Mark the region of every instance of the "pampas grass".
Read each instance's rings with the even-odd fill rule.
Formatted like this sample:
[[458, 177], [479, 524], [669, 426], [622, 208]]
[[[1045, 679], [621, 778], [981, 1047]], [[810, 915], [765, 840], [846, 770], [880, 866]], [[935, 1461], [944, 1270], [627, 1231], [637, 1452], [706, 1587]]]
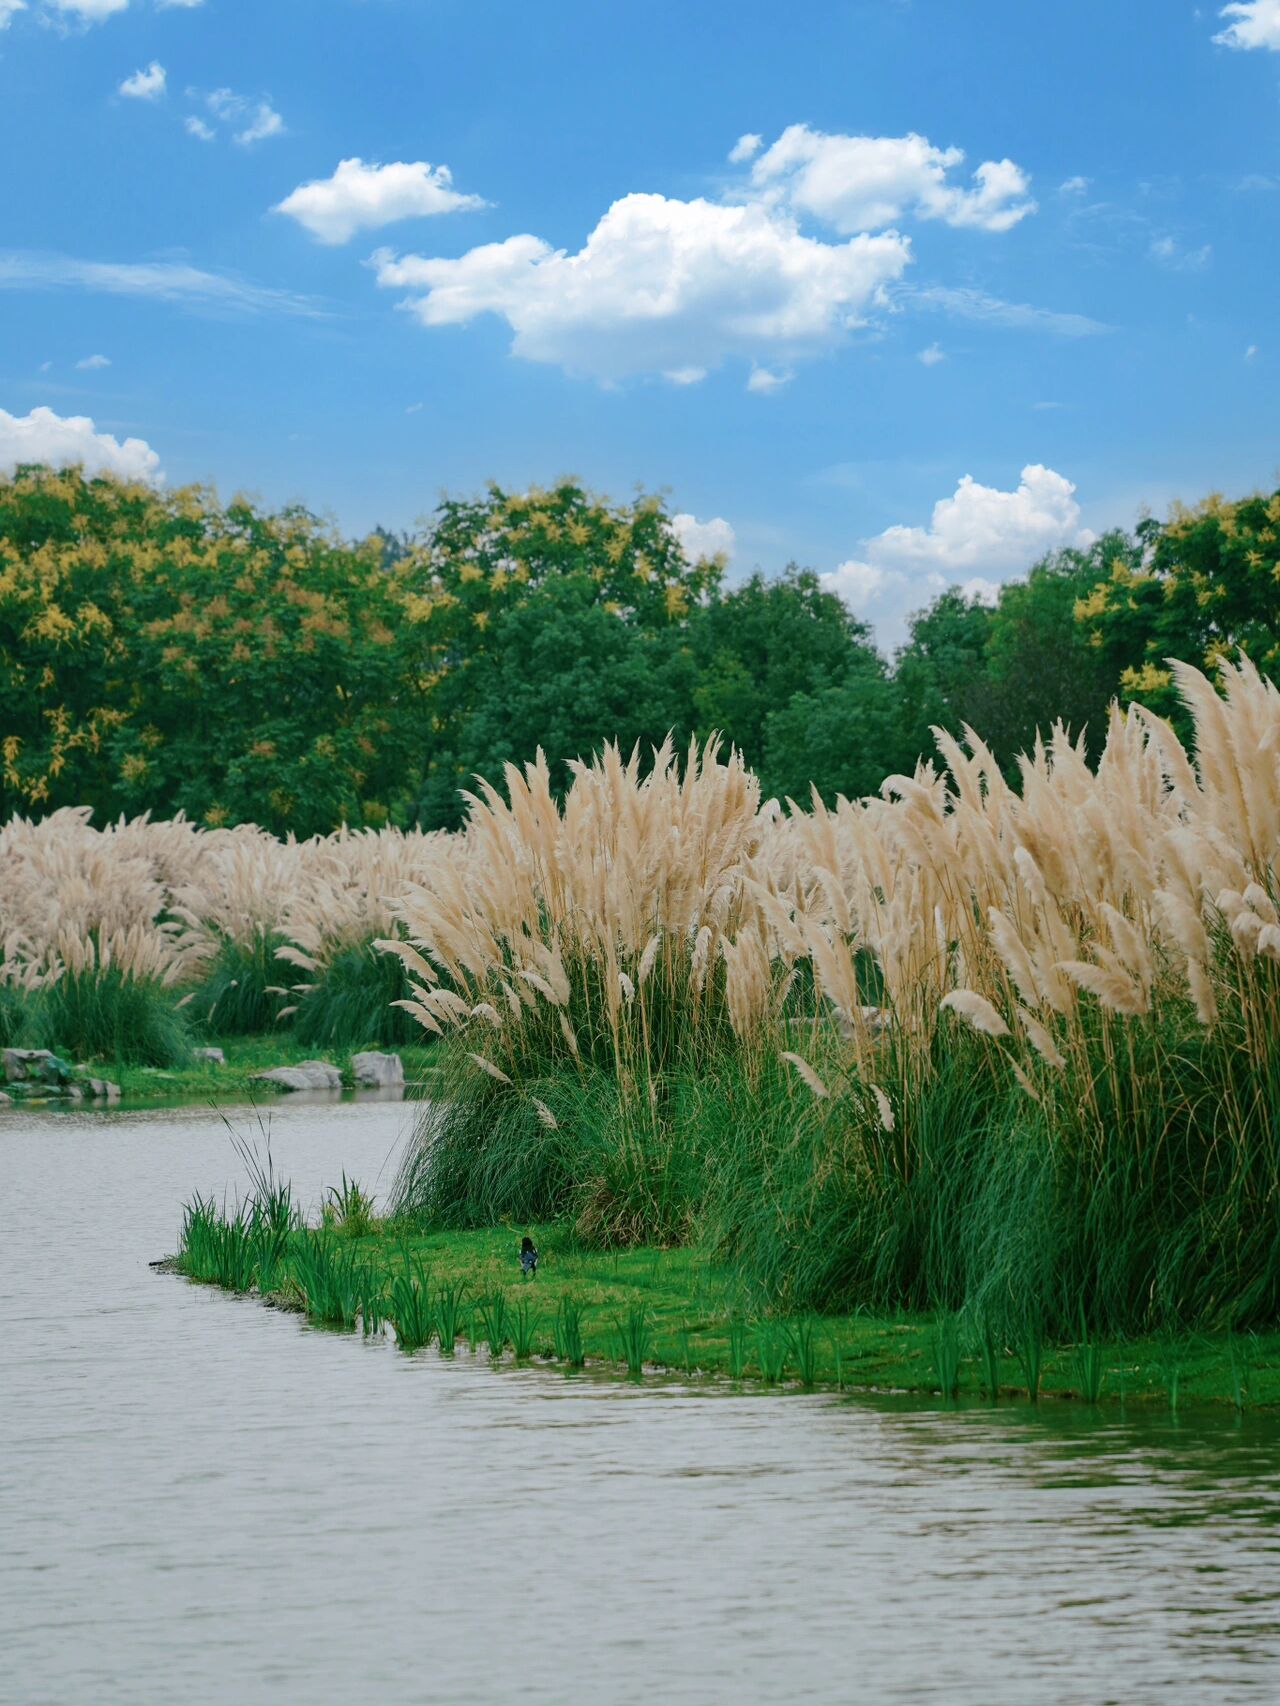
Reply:
[[164, 1052], [177, 1044], [141, 1041], [147, 1001], [230, 1025], [235, 965], [253, 964], [254, 1002], [322, 1044], [439, 1037], [440, 1084], [394, 1192], [396, 1211], [445, 1225], [569, 1216], [580, 1239], [599, 1245], [710, 1234], [767, 1307], [869, 1304], [967, 1312], [1014, 1345], [1030, 1309], [1050, 1333], [1108, 1332], [1201, 1322], [1245, 1330], [1280, 1313], [1280, 693], [1244, 660], [1220, 665], [1218, 686], [1185, 664], [1171, 665], [1196, 730], [1191, 747], [1141, 706], [1112, 712], [1096, 767], [1061, 727], [1036, 742], [1011, 786], [977, 734], [937, 735], [938, 757], [860, 801], [765, 802], [740, 757], [715, 743], [642, 757], [605, 746], [556, 797], [544, 759], [474, 787], [463, 832], [432, 837], [390, 830], [280, 842], [250, 825], [227, 830], [141, 820], [95, 829], [79, 811], [0, 828], [0, 980], [6, 1034], [28, 1036], [39, 1018], [53, 1046]]

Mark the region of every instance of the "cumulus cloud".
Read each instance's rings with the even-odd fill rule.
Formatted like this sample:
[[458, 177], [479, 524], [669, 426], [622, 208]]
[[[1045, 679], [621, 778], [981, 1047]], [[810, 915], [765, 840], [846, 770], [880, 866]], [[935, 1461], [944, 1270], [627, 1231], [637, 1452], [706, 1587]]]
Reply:
[[691, 562], [720, 555], [732, 560], [736, 545], [735, 530], [726, 519], [719, 516], [700, 523], [692, 514], [680, 513], [672, 516], [670, 524], [686, 556]]
[[1280, 52], [1280, 0], [1241, 0], [1222, 8], [1220, 18], [1233, 20], [1213, 39], [1218, 43], [1237, 49], [1268, 49]]
[[293, 218], [321, 242], [341, 245], [361, 230], [375, 229], [400, 220], [480, 208], [487, 205], [480, 196], [455, 191], [449, 168], [424, 162], [372, 164], [355, 157], [341, 161], [331, 177], [303, 183], [271, 210]]
[[687, 202], [653, 194], [631, 194], [614, 203], [576, 254], [555, 249], [532, 234], [475, 247], [457, 259], [431, 259], [381, 250], [372, 258], [381, 286], [409, 291], [406, 304], [425, 326], [464, 324], [485, 313], [498, 314], [513, 329], [512, 353], [612, 382], [636, 374], [714, 367], [731, 355], [802, 354], [835, 343], [884, 301], [884, 287], [899, 278], [910, 257], [909, 240], [897, 233], [860, 234], [843, 243], [826, 243], [801, 234], [788, 214], [760, 205], [717, 205], [700, 198]]
[[157, 61], [153, 60], [147, 68], [138, 70], [119, 84], [118, 93], [127, 98], [155, 101], [165, 94], [167, 80], [165, 68]]
[[891, 226], [909, 215], [995, 232], [1005, 232], [1035, 210], [1026, 173], [1009, 159], [982, 162], [974, 172], [972, 189], [951, 183], [948, 175], [965, 160], [964, 151], [956, 147], [940, 148], [914, 132], [902, 137], [831, 135], [795, 123], [752, 164], [751, 181], [758, 192], [783, 196], [795, 211], [814, 216], [843, 234]]
[[[989, 232], [1007, 231], [1034, 210], [1027, 174], [1009, 159], [981, 162], [969, 181], [953, 181], [964, 151], [936, 147], [924, 136], [876, 137], [827, 134], [796, 123], [767, 148], [757, 132], [740, 136], [729, 159], [744, 168], [719, 201], [633, 192], [613, 202], [577, 251], [556, 248], [529, 232], [477, 247], [454, 259], [378, 250], [371, 260], [381, 286], [408, 292], [403, 303], [427, 326], [464, 324], [484, 314], [498, 315], [512, 328], [512, 353], [610, 383], [640, 374], [663, 375], [684, 383], [736, 356], [753, 364], [747, 388], [762, 393], [784, 382], [786, 364], [837, 345], [890, 302], [889, 293], [912, 259], [910, 238], [897, 227], [907, 218], [932, 219]], [[317, 202], [324, 240], [342, 241], [354, 231], [344, 203], [330, 232], [333, 182], [303, 186], [278, 209], [299, 216], [301, 196]], [[968, 292], [956, 293], [971, 316], [1036, 324], [1039, 312]], [[1076, 332], [1099, 329], [1081, 316], [1065, 315], [1055, 329]], [[351, 175], [363, 194], [370, 169], [354, 162]]]
[[46, 407], [34, 408], [25, 418], [12, 415], [0, 408], [0, 472], [9, 473], [20, 464], [41, 463], [60, 468], [81, 463], [90, 475], [108, 473], [122, 478], [161, 483], [160, 456], [141, 438], [128, 438], [121, 442], [110, 434], [96, 431], [92, 419], [85, 417], [61, 417]]
[[206, 142], [214, 142], [216, 134], [212, 127], [197, 115], [188, 115], [184, 121], [184, 126], [189, 135]]
[[936, 341], [918, 352], [917, 359], [921, 364], [930, 367], [946, 362], [947, 357], [940, 345]]
[[1091, 180], [1084, 176], [1076, 175], [1068, 178], [1059, 185], [1058, 194], [1065, 196], [1077, 196], [1085, 194], [1089, 189]]
[[94, 354], [80, 360], [75, 364], [77, 369], [83, 371], [93, 371], [105, 369], [111, 366], [111, 359], [101, 354]]
[[1094, 536], [1081, 526], [1075, 485], [1055, 471], [1036, 463], [1023, 468], [1018, 486], [1010, 492], [984, 485], [965, 475], [952, 495], [936, 502], [929, 526], [894, 526], [863, 542], [858, 554], [822, 577], [823, 585], [841, 595], [857, 613], [876, 621], [884, 642], [899, 640], [905, 631], [905, 616], [947, 586], [958, 585], [971, 596], [993, 597], [1001, 581], [1027, 569], [1046, 552], [1068, 545], [1086, 546]]
[[27, 0], [0, 0], [0, 30], [8, 29], [14, 15], [27, 8]]

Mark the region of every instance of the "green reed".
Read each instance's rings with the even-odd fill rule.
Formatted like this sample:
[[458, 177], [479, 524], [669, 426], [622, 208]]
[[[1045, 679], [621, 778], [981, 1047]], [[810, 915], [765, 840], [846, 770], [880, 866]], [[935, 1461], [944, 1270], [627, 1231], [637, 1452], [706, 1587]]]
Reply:
[[1023, 1316], [1015, 1349], [1024, 1378], [1030, 1401], [1037, 1404], [1040, 1391], [1044, 1341], [1042, 1317], [1033, 1309], [1029, 1308]]
[[794, 1355], [797, 1370], [801, 1384], [805, 1389], [812, 1389], [816, 1383], [817, 1355], [812, 1319], [807, 1318], [793, 1324], [789, 1331], [790, 1347]]
[[785, 1325], [770, 1317], [758, 1323], [754, 1336], [756, 1356], [762, 1379], [769, 1384], [775, 1384], [783, 1380], [785, 1376], [790, 1346], [790, 1335]]
[[554, 1343], [557, 1357], [572, 1367], [581, 1367], [585, 1360], [585, 1354], [582, 1330], [584, 1309], [578, 1300], [567, 1294], [560, 1299], [554, 1326]]
[[[501, 1357], [508, 1339], [507, 1318], [507, 1301], [505, 1293], [499, 1290], [479, 1299], [477, 1309], [483, 1336], [483, 1342], [487, 1343], [491, 1357], [497, 1359]], [[473, 1331], [472, 1342], [474, 1348], [475, 1340]]]
[[453, 1355], [460, 1327], [463, 1301], [466, 1289], [464, 1283], [456, 1282], [452, 1284], [441, 1284], [436, 1294], [435, 1322], [439, 1348], [443, 1355]]
[[1088, 1330], [1086, 1314], [1082, 1306], [1080, 1314], [1080, 1337], [1076, 1352], [1077, 1370], [1081, 1395], [1090, 1404], [1098, 1404], [1105, 1375], [1104, 1355], [1102, 1345], [1096, 1336], [1091, 1336]]
[[388, 1310], [399, 1348], [409, 1355], [430, 1342], [435, 1329], [435, 1311], [431, 1300], [428, 1274], [421, 1262], [413, 1260], [405, 1250], [403, 1269], [392, 1277]]
[[509, 1311], [509, 1331], [514, 1354], [517, 1361], [527, 1360], [532, 1356], [541, 1321], [541, 1314], [532, 1309], [527, 1298], [522, 1298]]
[[944, 1400], [952, 1401], [958, 1394], [961, 1359], [961, 1346], [958, 1318], [953, 1314], [940, 1314], [934, 1318], [931, 1333], [931, 1349], [938, 1388]]
[[741, 1380], [744, 1375], [746, 1363], [747, 1337], [746, 1322], [739, 1317], [735, 1317], [728, 1323], [728, 1360], [730, 1377], [735, 1380]]
[[619, 1351], [619, 1360], [625, 1362], [629, 1376], [638, 1377], [642, 1375], [650, 1344], [650, 1326], [648, 1306], [642, 1302], [631, 1306], [625, 1315], [614, 1317]]

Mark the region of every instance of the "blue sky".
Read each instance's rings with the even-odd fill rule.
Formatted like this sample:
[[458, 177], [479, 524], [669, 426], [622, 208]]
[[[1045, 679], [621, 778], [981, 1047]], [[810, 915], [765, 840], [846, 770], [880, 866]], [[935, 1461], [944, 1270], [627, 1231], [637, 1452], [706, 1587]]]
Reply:
[[0, 125], [7, 171], [0, 232], [0, 464], [42, 453], [308, 504], [350, 530], [410, 526], [448, 492], [576, 475], [616, 497], [661, 488], [694, 546], [727, 547], [735, 574], [797, 560], [821, 570], [891, 645], [906, 614], [943, 585], [991, 586], [1044, 550], [1218, 487], [1232, 493], [1276, 481], [1280, 198], [1280, 0], [1194, 7], [1175, 1], [850, 0], [844, 4], [515, 4], [450, 0], [0, 0]]

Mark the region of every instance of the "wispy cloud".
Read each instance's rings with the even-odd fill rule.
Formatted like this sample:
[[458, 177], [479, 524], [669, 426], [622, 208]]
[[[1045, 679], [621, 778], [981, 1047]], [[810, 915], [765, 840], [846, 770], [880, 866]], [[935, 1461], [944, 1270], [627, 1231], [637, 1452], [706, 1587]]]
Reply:
[[895, 291], [895, 298], [904, 305], [943, 312], [955, 318], [1022, 330], [1039, 331], [1062, 337], [1077, 338], [1097, 335], [1111, 331], [1111, 327], [1086, 315], [1009, 302], [974, 288], [933, 285], [920, 287], [902, 286]]
[[281, 289], [259, 285], [233, 274], [214, 273], [180, 261], [121, 263], [90, 261], [59, 254], [28, 251], [0, 251], [0, 289], [76, 289], [97, 293], [156, 299], [211, 313], [277, 313], [320, 318], [326, 311], [312, 298]]

